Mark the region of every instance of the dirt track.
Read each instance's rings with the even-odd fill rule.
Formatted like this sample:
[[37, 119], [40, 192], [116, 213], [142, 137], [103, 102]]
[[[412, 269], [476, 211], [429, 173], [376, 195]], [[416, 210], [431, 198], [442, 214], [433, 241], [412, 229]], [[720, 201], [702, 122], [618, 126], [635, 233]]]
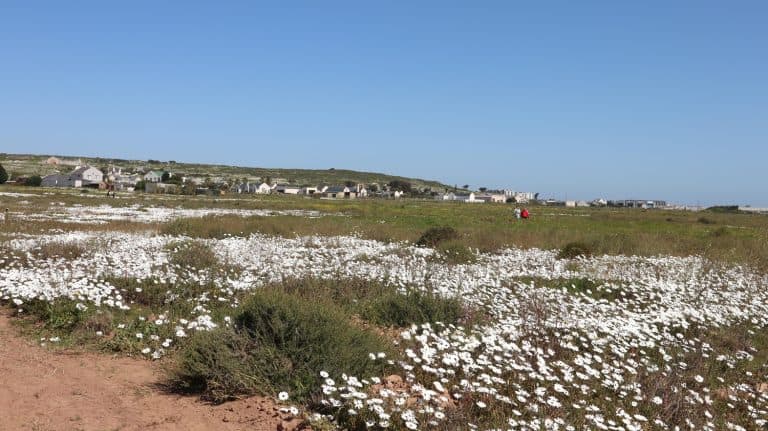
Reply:
[[52, 351], [20, 338], [4, 313], [0, 311], [0, 430], [224, 430], [275, 431], [281, 419], [271, 400], [256, 397], [212, 407], [192, 397], [182, 397], [164, 393], [156, 387], [162, 373], [157, 364], [142, 360], [127, 358], [117, 358], [89, 353], [65, 353]]

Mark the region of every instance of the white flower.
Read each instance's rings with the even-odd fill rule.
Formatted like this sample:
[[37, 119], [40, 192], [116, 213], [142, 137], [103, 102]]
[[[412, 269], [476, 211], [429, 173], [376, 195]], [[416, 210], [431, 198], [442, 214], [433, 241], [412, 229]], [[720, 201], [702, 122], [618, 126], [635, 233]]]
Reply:
[[285, 401], [289, 399], [289, 395], [287, 392], [283, 391], [278, 394], [278, 399], [281, 401]]

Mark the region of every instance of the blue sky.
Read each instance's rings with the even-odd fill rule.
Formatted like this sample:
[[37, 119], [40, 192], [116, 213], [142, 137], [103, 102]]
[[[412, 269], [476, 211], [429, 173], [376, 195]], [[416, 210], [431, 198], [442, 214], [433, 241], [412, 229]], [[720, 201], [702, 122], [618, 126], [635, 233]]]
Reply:
[[265, 167], [346, 168], [436, 179], [449, 184], [524, 189], [559, 198], [644, 198], [695, 204], [732, 203], [768, 206], [768, 25], [767, 1], [531, 2], [506, 1], [310, 2], [32, 1], [0, 2], [0, 152], [58, 154], [218, 163]]

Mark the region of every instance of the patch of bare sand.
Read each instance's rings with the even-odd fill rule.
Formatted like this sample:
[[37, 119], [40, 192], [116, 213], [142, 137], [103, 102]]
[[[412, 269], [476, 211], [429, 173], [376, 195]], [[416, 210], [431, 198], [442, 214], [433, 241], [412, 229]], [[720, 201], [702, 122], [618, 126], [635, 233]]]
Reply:
[[6, 315], [0, 312], [0, 416], [0, 430], [101, 430], [224, 430], [275, 431], [284, 419], [270, 399], [255, 397], [214, 406], [201, 402], [195, 397], [186, 397], [165, 393], [156, 386], [163, 376], [158, 364], [143, 360], [87, 353], [72, 353], [51, 351], [19, 337]]

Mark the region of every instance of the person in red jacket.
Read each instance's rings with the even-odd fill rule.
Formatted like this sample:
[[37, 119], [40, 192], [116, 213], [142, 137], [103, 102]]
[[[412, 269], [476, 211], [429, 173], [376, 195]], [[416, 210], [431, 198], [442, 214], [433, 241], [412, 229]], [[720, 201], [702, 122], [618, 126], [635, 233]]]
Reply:
[[521, 217], [524, 219], [528, 219], [530, 215], [529, 212], [526, 208], [523, 208], [521, 213]]

